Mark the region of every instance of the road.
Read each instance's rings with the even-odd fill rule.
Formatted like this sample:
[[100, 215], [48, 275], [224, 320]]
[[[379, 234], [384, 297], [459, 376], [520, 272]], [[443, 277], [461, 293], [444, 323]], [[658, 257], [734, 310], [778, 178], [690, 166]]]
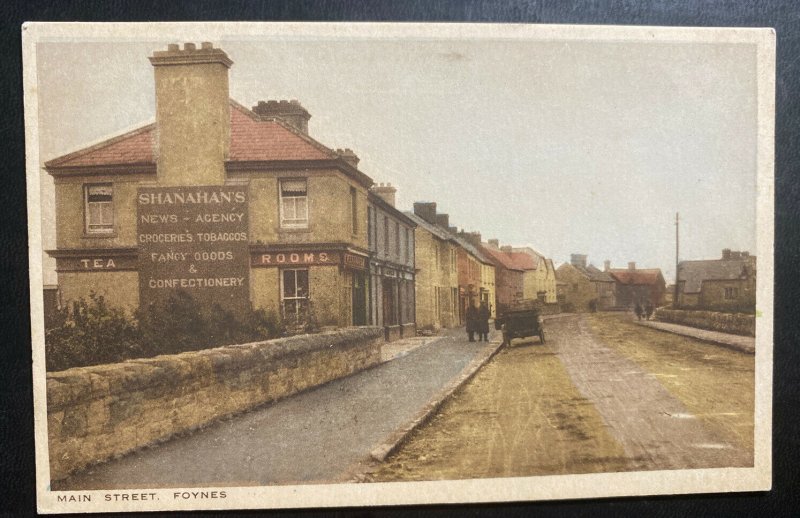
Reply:
[[418, 430], [402, 449], [368, 476], [374, 481], [419, 480], [693, 468], [753, 466], [754, 359], [751, 355], [633, 324], [624, 314], [571, 315], [547, 321], [547, 344], [541, 345], [537, 340], [519, 341], [496, 356], [474, 379], [464, 386], [427, 426]]
[[424, 339], [424, 346], [418, 347], [421, 338], [411, 338], [411, 346], [401, 351], [395, 345], [387, 348], [392, 359], [373, 368], [213, 425], [186, 437], [179, 437], [162, 444], [92, 468], [53, 485], [53, 489], [68, 490], [173, 487], [236, 486], [327, 482], [336, 481], [351, 474], [357, 465], [368, 458], [372, 450], [393, 432], [409, 422], [449, 381], [457, 376], [486, 347], [483, 342], [468, 343], [463, 329], [455, 329], [434, 340]]

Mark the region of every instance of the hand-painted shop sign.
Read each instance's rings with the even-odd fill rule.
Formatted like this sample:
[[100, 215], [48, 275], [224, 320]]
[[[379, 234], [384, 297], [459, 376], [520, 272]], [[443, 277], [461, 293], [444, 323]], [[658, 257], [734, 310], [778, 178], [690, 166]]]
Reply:
[[135, 250], [127, 249], [81, 249], [67, 250], [63, 249], [49, 252], [56, 260], [56, 272], [84, 272], [107, 271], [135, 271], [137, 267], [137, 255]]
[[282, 251], [278, 252], [253, 252], [251, 255], [251, 265], [255, 267], [263, 267], [300, 266], [317, 266], [336, 265], [340, 263], [340, 253], [335, 251]]
[[246, 186], [189, 186], [183, 187], [140, 187], [137, 193], [137, 235], [140, 301], [142, 306], [167, 299], [178, 290], [184, 290], [202, 305], [208, 307], [217, 302], [225, 309], [240, 314], [250, 308], [249, 295], [248, 195]]
[[366, 261], [366, 257], [362, 256], [355, 255], [350, 253], [344, 253], [343, 258], [343, 266], [356, 269], [366, 269], [367, 265]]

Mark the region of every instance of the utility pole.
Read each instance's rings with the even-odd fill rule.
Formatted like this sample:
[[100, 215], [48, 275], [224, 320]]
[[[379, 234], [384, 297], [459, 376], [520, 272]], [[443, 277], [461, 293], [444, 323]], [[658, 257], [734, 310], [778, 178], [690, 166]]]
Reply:
[[678, 275], [679, 253], [679, 213], [676, 211], [675, 222], [676, 231], [675, 236], [676, 244], [675, 261], [675, 281], [673, 299], [673, 309], [677, 309], [678, 307], [679, 288], [678, 283]]

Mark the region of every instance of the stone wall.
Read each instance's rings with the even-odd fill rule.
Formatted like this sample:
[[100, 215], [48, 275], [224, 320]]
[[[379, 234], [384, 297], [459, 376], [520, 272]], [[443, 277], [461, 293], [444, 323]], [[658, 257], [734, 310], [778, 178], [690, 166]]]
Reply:
[[112, 364], [69, 369], [47, 374], [47, 410], [51, 479], [59, 480], [76, 470], [169, 438], [173, 435], [200, 427], [222, 417], [244, 411], [373, 366], [380, 362], [380, 348], [383, 341], [383, 329], [375, 327], [360, 327], [292, 337]]
[[656, 311], [656, 319], [660, 321], [684, 325], [726, 333], [749, 336], [755, 336], [755, 315], [740, 313], [728, 313], [694, 310], [676, 310], [659, 307]]

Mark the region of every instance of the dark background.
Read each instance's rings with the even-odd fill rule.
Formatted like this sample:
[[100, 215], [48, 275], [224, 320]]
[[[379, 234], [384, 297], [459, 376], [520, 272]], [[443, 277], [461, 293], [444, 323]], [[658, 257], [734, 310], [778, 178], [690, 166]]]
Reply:
[[526, 516], [531, 515], [588, 516], [602, 515], [661, 516], [707, 515], [714, 516], [791, 516], [800, 514], [798, 451], [800, 443], [799, 367], [797, 313], [800, 240], [797, 235], [800, 182], [797, 144], [800, 131], [800, 5], [789, 1], [634, 1], [590, 0], [569, 2], [524, 0], [424, 1], [358, 1], [336, 0], [304, 1], [160, 1], [152, 0], [66, 1], [6, 0], [0, 4], [0, 46], [3, 56], [0, 65], [0, 100], [3, 117], [0, 136], [4, 151], [0, 160], [5, 184], [0, 189], [0, 267], [3, 271], [0, 356], [0, 515], [35, 515], [35, 486], [26, 217], [22, 83], [20, 27], [24, 21], [200, 21], [224, 20], [327, 21], [507, 22], [530, 23], [774, 27], [777, 33], [776, 125], [775, 318], [773, 429], [773, 491], [764, 493], [637, 498], [539, 503], [286, 511], [240, 514], [267, 514], [271, 516], [396, 517]]

